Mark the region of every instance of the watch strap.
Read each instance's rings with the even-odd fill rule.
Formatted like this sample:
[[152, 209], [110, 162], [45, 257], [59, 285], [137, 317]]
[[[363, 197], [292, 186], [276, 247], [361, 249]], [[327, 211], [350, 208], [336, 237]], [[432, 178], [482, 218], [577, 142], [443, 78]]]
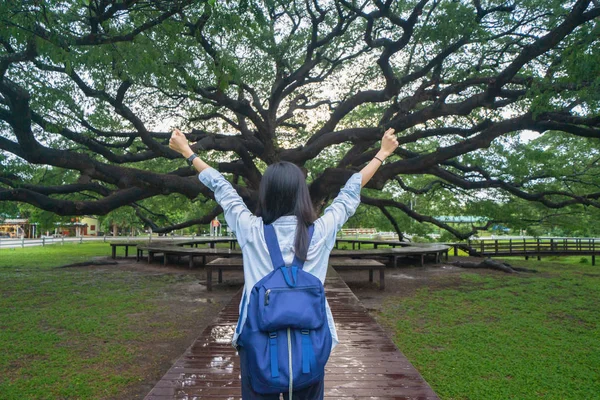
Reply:
[[190, 166], [193, 165], [193, 160], [198, 157], [197, 154], [192, 154], [191, 156], [186, 159], [188, 163]]

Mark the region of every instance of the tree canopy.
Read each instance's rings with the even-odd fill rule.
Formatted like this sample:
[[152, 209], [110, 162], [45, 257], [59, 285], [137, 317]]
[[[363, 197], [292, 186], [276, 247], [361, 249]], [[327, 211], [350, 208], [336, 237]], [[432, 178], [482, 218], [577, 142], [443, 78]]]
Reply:
[[[348, 177], [374, 156], [383, 131], [391, 126], [398, 133], [400, 146], [374, 177], [361, 197], [369, 218], [385, 218], [401, 236], [416, 221], [434, 224], [461, 239], [498, 223], [520, 226], [545, 222], [566, 227], [574, 221], [598, 220], [600, 136], [600, 3], [596, 0], [362, 0], [220, 0], [137, 1], [133, 0], [45, 1], [4, 1], [0, 6], [0, 205], [19, 201], [59, 215], [105, 215], [124, 206], [132, 206], [137, 217], [160, 233], [208, 222], [222, 211], [180, 156], [168, 147], [171, 127], [180, 126], [196, 150], [227, 176], [251, 209], [255, 207], [262, 170], [279, 159], [293, 162], [306, 170], [315, 208], [320, 209], [335, 196]], [[478, 215], [488, 217], [488, 223], [462, 230], [436, 219], [436, 215]]]

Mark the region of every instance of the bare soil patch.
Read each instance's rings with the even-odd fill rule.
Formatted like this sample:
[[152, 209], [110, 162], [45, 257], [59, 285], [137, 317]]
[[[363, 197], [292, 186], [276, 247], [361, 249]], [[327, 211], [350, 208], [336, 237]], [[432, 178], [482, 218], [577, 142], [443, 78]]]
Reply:
[[[454, 258], [450, 257], [448, 262], [434, 263], [428, 263], [423, 267], [409, 260], [399, 261], [398, 267], [386, 268], [385, 283], [386, 287], [384, 291], [378, 290], [378, 276], [374, 276], [374, 283], [368, 282], [368, 271], [346, 271], [338, 273], [344, 280], [369, 311], [376, 315], [380, 310], [388, 297], [412, 297], [417, 290], [424, 287], [435, 290], [459, 287], [462, 273], [471, 273], [501, 275], [505, 272], [490, 270], [470, 270], [450, 265]], [[460, 261], [472, 261], [477, 262], [484, 259], [475, 257], [460, 257]]]

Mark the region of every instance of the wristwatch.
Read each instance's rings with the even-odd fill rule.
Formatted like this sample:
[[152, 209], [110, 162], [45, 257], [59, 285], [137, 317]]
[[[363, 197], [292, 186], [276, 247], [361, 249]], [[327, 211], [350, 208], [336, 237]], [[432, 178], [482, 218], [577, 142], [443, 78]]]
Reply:
[[193, 160], [198, 157], [197, 154], [192, 154], [190, 157], [186, 158], [188, 164], [191, 166], [193, 165]]

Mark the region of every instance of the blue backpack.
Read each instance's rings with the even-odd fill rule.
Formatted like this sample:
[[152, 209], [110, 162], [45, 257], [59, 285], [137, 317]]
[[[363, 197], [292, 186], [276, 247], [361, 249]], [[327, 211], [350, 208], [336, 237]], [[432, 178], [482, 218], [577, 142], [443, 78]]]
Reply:
[[[274, 270], [256, 283], [251, 292], [246, 321], [238, 342], [246, 350], [251, 384], [255, 392], [262, 394], [275, 394], [302, 389], [324, 379], [324, 368], [331, 351], [332, 339], [326, 315], [324, 287], [319, 278], [302, 270], [304, 262], [295, 257], [291, 266], [285, 266], [273, 225], [264, 225], [264, 234]], [[312, 237], [314, 226], [309, 226], [309, 244]]]

